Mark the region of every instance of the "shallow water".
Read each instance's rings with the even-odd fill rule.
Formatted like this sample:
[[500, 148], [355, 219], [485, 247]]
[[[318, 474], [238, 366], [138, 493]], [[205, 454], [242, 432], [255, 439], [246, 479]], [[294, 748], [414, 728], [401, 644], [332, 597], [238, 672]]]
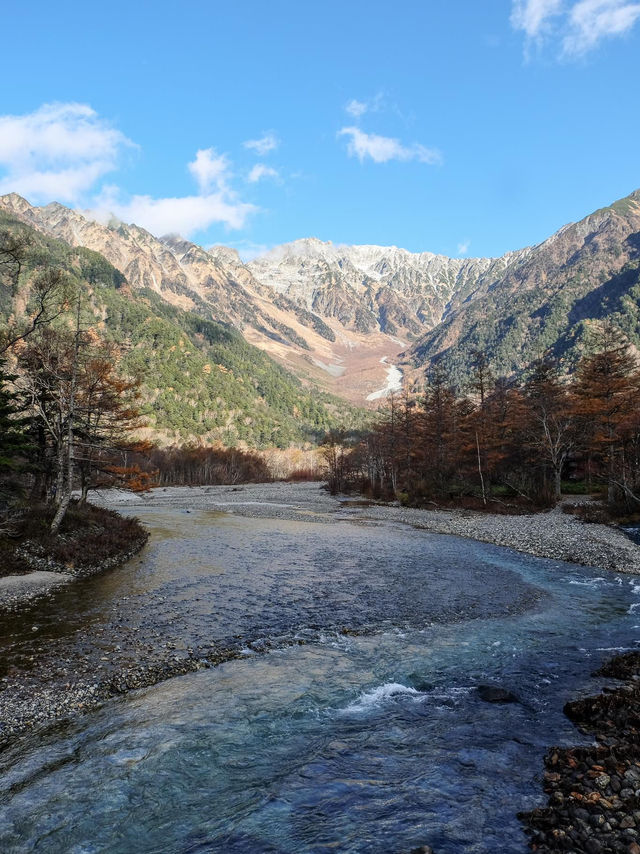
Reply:
[[[141, 557], [123, 568], [58, 596], [32, 616], [14, 619], [0, 648], [6, 666], [22, 666], [37, 643], [53, 657], [76, 655], [93, 642], [104, 643], [112, 660], [155, 632], [181, 649], [233, 648], [245, 650], [243, 658], [130, 695], [42, 739], [25, 739], [0, 759], [0, 850], [58, 852], [400, 852], [428, 842], [436, 852], [524, 852], [527, 843], [514, 814], [542, 802], [542, 755], [551, 743], [575, 743], [581, 738], [561, 713], [568, 697], [600, 687], [588, 674], [615, 649], [635, 648], [640, 636], [637, 580], [529, 557], [501, 548], [393, 525], [248, 519], [203, 511], [189, 514], [165, 508], [144, 511], [143, 521], [155, 532]], [[500, 684], [519, 695], [520, 703], [495, 706], [479, 700], [477, 684]], [[113, 603], [118, 602], [119, 619], [113, 622]]]

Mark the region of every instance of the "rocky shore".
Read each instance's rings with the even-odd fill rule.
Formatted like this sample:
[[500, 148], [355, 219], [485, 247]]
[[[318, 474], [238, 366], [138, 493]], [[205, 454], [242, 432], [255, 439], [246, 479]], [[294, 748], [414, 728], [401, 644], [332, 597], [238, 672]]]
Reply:
[[616, 688], [607, 687], [601, 694], [566, 703], [565, 712], [581, 731], [595, 740], [590, 745], [570, 748], [551, 748], [545, 758], [545, 791], [548, 795], [548, 806], [519, 815], [531, 839], [530, 848], [542, 854], [561, 852], [597, 854], [640, 854], [640, 652], [631, 652], [615, 657], [592, 675], [622, 681]]

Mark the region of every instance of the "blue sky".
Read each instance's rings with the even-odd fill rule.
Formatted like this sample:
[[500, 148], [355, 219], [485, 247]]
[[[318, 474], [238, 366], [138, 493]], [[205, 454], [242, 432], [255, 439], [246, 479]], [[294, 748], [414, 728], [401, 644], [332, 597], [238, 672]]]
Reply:
[[300, 3], [281, 0], [227, 3], [197, 0], [92, 4], [61, 1], [12, 4], [4, 10], [3, 87], [0, 96], [0, 192], [17, 191], [38, 205], [52, 200], [137, 222], [155, 233], [179, 232], [201, 243], [235, 245], [246, 256], [286, 241], [311, 236], [340, 243], [390, 244], [451, 255], [495, 255], [543, 240], [557, 228], [640, 187], [640, 3], [621, 0], [439, 0]]

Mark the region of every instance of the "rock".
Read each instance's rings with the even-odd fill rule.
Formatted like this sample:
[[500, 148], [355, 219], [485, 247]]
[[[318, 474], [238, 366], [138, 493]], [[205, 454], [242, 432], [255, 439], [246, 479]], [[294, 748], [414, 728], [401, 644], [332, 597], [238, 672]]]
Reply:
[[477, 688], [478, 695], [483, 701], [491, 703], [510, 703], [519, 702], [519, 698], [515, 694], [508, 690], [499, 686], [489, 685], [479, 685]]

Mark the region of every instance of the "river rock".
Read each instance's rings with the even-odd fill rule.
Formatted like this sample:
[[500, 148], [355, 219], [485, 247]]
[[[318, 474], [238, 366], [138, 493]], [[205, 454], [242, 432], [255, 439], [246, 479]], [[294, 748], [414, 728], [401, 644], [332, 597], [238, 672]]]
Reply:
[[519, 702], [519, 698], [512, 692], [499, 686], [491, 685], [479, 685], [477, 688], [478, 695], [483, 701], [491, 703], [510, 703]]

